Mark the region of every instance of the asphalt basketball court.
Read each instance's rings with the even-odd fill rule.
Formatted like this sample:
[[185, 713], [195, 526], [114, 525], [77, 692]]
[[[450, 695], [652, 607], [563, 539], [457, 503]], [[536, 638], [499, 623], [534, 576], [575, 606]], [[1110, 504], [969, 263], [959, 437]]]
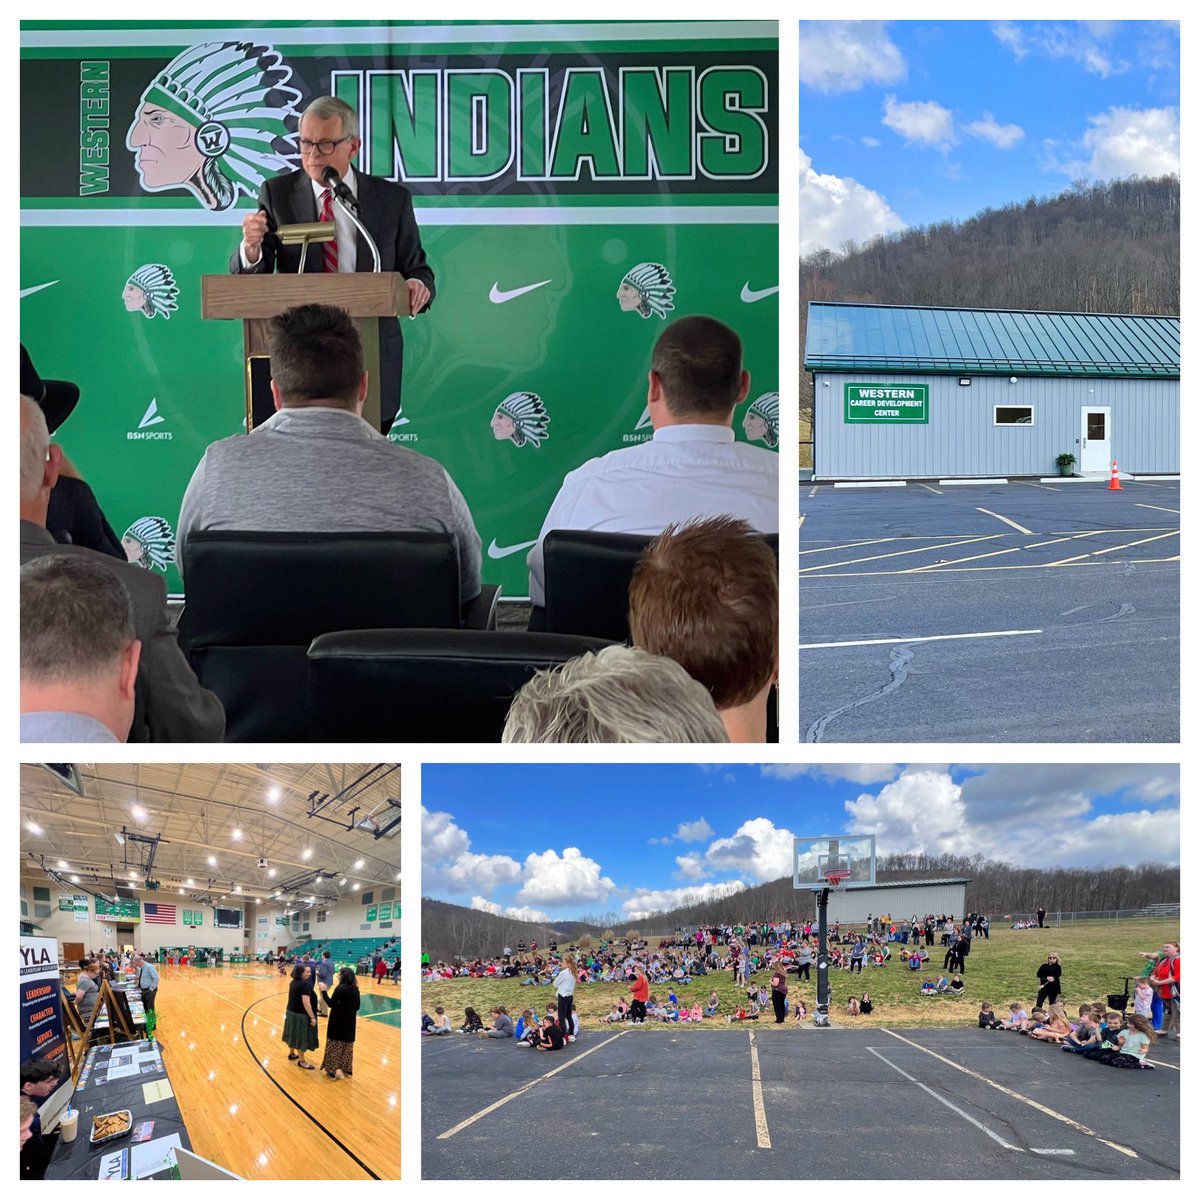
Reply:
[[422, 1040], [422, 1171], [424, 1178], [754, 1179], [758, 1178], [959, 1179], [1171, 1179], [1179, 1174], [1179, 1042], [1157, 1042], [1151, 1051], [1156, 1070], [1117, 1070], [1011, 1033], [974, 1029], [782, 1029], [761, 1022], [719, 1031], [598, 1026], [560, 1052], [545, 1053], [460, 1034]]

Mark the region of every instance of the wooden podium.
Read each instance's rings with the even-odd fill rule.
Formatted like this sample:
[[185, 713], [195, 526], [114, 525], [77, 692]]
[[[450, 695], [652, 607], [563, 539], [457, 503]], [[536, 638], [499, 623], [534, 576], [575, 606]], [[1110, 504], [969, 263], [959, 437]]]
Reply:
[[338, 273], [207, 275], [202, 277], [202, 318], [207, 320], [240, 319], [243, 323], [244, 368], [247, 432], [255, 427], [252, 384], [256, 365], [268, 363], [267, 321], [282, 312], [302, 304], [321, 303], [343, 308], [354, 320], [362, 340], [365, 368], [368, 373], [368, 392], [362, 415], [376, 430], [380, 429], [380, 371], [378, 325], [375, 319], [409, 314], [409, 295], [405, 280], [399, 273]]

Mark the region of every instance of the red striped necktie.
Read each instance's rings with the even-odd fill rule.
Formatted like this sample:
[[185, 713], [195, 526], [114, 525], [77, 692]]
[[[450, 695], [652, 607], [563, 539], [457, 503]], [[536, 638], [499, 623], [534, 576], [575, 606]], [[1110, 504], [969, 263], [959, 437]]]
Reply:
[[[335, 234], [334, 239], [322, 244], [324, 265], [322, 269], [326, 272], [338, 273], [339, 268], [339, 260], [338, 245]], [[330, 189], [325, 189], [322, 193], [322, 207], [320, 217], [320, 222], [334, 222], [334, 217], [332, 207], [332, 193]]]

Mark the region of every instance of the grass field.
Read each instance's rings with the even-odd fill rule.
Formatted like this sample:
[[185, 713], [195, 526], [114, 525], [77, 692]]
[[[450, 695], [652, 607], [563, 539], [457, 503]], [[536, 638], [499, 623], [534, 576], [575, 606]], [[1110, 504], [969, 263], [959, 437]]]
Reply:
[[[1124, 975], [1137, 976], [1146, 963], [1137, 952], [1158, 950], [1165, 941], [1179, 939], [1179, 921], [1148, 919], [1085, 922], [1054, 928], [1015, 931], [993, 925], [990, 940], [974, 938], [965, 973], [966, 991], [962, 997], [921, 997], [919, 991], [920, 975], [899, 964], [897, 946], [892, 961], [883, 968], [864, 967], [862, 974], [830, 971], [831, 1015], [841, 1024], [898, 1027], [974, 1024], [981, 1000], [990, 1000], [1004, 1016], [1008, 1002], [1018, 1000], [1030, 1007], [1038, 990], [1036, 971], [1051, 951], [1059, 954], [1063, 970], [1063, 1000], [1070, 1014], [1083, 1002], [1103, 1001], [1109, 992], [1122, 992]], [[554, 999], [554, 987], [521, 987], [517, 980], [459, 979], [423, 984], [421, 992], [422, 1011], [431, 1011], [442, 1004], [457, 1026], [462, 1023], [464, 1006], [472, 1005], [487, 1024], [491, 1007], [502, 1003], [515, 1018], [525, 1007], [545, 1009]], [[705, 1001], [714, 987], [722, 1003], [719, 1018], [701, 1023], [698, 1028], [726, 1027], [724, 1018], [743, 996], [727, 970], [676, 989], [679, 1001]], [[576, 1004], [583, 1026], [592, 1028], [628, 990], [620, 984], [582, 984], [576, 988]], [[789, 976], [789, 999], [803, 998], [810, 1011], [816, 1004], [816, 970], [813, 966], [811, 985]], [[869, 991], [875, 1010], [869, 1017], [850, 1018], [843, 1013], [846, 999]], [[946, 950], [936, 945], [931, 950], [930, 973], [936, 977]], [[667, 987], [651, 987], [651, 993], [665, 1002]], [[760, 971], [751, 978], [769, 983], [770, 971]], [[671, 1031], [698, 1027], [670, 1024]]]

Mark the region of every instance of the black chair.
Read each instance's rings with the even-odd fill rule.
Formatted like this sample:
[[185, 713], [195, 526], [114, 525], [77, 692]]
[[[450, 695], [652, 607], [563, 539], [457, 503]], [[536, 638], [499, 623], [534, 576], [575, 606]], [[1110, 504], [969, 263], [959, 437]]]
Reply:
[[[545, 608], [532, 614], [530, 627], [552, 632], [598, 637], [620, 642], [630, 640], [628, 620], [628, 592], [634, 569], [645, 548], [654, 536], [606, 533], [577, 530], [554, 530], [547, 533], [544, 543]], [[778, 534], [761, 535], [779, 558]]]
[[312, 740], [326, 742], [499, 742], [512, 697], [536, 671], [559, 665], [587, 651], [597, 651], [612, 643], [601, 639], [537, 633], [426, 629], [377, 629], [329, 633], [315, 639], [308, 652]]
[[[186, 608], [181, 623], [181, 639], [202, 684], [216, 692], [226, 708], [226, 741], [307, 741], [309, 732], [307, 649], [316, 636], [335, 630], [407, 626], [458, 628], [463, 620], [459, 594], [459, 562], [455, 535], [438, 533], [308, 533], [209, 531], [193, 534], [186, 543]], [[472, 606], [472, 621], [493, 624], [497, 590], [493, 585]]]

